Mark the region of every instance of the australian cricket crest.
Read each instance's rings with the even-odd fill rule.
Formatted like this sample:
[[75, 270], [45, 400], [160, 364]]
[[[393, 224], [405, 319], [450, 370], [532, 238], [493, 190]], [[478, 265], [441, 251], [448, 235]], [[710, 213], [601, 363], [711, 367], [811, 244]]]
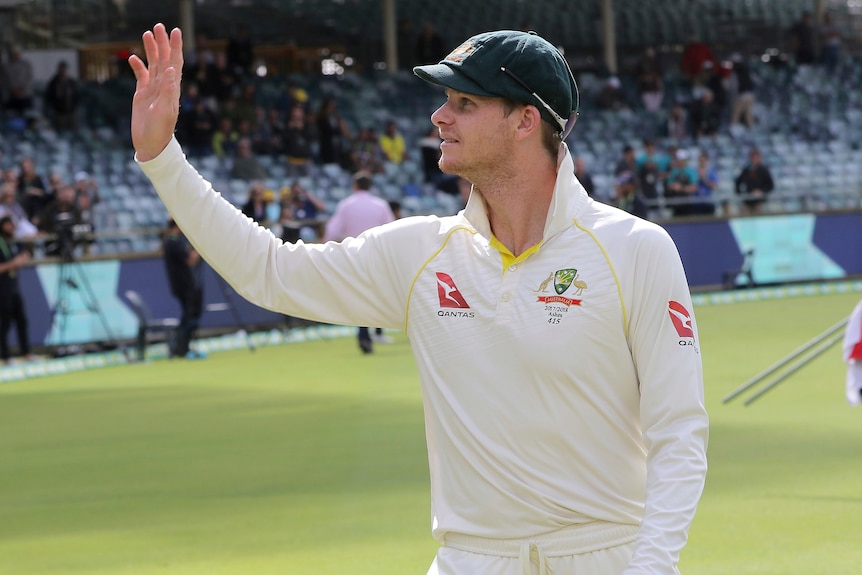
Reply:
[[568, 290], [577, 274], [577, 269], [567, 269], [557, 270], [554, 275], [554, 287], [557, 294], [561, 295]]
[[[574, 268], [558, 269], [540, 283], [539, 288], [533, 291], [539, 294], [536, 302], [544, 304], [544, 308], [548, 316], [548, 323], [552, 325], [559, 324], [569, 311], [572, 306], [581, 306], [583, 300], [565, 296], [565, 294], [580, 296], [587, 288], [587, 284], [579, 278], [578, 270]], [[549, 292], [548, 287], [553, 281], [553, 288], [556, 295], [540, 295]], [[569, 289], [574, 287], [573, 291], [569, 293]]]

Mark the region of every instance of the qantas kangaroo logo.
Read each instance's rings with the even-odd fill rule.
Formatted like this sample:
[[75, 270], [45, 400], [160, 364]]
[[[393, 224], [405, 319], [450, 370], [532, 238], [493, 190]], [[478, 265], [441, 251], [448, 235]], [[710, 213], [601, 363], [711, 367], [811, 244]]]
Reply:
[[675, 301], [669, 301], [669, 315], [680, 338], [693, 338], [694, 336], [691, 320], [691, 316], [687, 309], [681, 304]]
[[470, 307], [463, 296], [458, 289], [453, 280], [448, 274], [440, 272], [436, 272], [438, 297], [440, 306], [442, 308], [470, 309]]

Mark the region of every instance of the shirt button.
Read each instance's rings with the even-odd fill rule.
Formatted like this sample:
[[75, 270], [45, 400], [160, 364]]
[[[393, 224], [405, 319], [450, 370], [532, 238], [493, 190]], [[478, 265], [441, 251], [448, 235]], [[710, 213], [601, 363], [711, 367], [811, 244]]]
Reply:
[[506, 293], [501, 296], [502, 301], [507, 302], [509, 301], [510, 297], [508, 293]]
[[511, 264], [508, 269], [511, 272], [515, 272], [517, 269], [517, 265], [515, 264]]

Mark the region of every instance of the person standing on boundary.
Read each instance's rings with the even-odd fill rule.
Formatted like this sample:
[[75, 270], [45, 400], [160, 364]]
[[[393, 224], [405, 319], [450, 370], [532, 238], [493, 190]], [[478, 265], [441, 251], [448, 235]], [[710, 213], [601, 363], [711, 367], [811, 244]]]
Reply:
[[[372, 182], [372, 175], [364, 170], [353, 175], [353, 193], [339, 202], [334, 211], [333, 216], [327, 221], [323, 241], [342, 241], [349, 237], [357, 237], [363, 232], [373, 227], [382, 225], [392, 222], [395, 218], [389, 205], [386, 201], [371, 194]], [[372, 334], [369, 327], [358, 327], [358, 340], [359, 346], [363, 353], [368, 354], [373, 352]], [[383, 335], [382, 330], [378, 337]]]
[[14, 322], [17, 332], [19, 354], [26, 360], [31, 360], [28, 326], [28, 320], [18, 278], [19, 269], [31, 260], [30, 253], [14, 240], [15, 223], [11, 216], [0, 217], [0, 365], [7, 364], [11, 361], [8, 340], [8, 333]]
[[202, 264], [200, 255], [189, 243], [174, 220], [169, 219], [163, 242], [163, 257], [172, 295], [176, 298], [181, 308], [180, 321], [173, 338], [169, 343], [169, 356], [190, 359], [202, 359], [206, 357], [205, 353], [189, 348], [198, 328], [203, 309], [203, 291]]
[[466, 207], [453, 217], [409, 216], [334, 244], [285, 244], [237, 212], [186, 160], [174, 135], [182, 66], [182, 35], [159, 24], [143, 35], [147, 63], [135, 55], [129, 61], [137, 79], [131, 126], [137, 161], [197, 250], [238, 292], [256, 304], [293, 316], [342, 325], [373, 325], [404, 330], [411, 342], [422, 385], [431, 487], [432, 535], [441, 544], [428, 575], [575, 575], [674, 575], [705, 482], [708, 418], [704, 403], [700, 345], [685, 272], [673, 241], [661, 227], [590, 199], [574, 176], [573, 158], [564, 142], [579, 110], [576, 81], [558, 49], [535, 34], [508, 30], [480, 34], [465, 41], [438, 64], [416, 67], [415, 75], [445, 88], [446, 100], [430, 117], [442, 136], [440, 168], [474, 184]]
[[855, 307], [848, 320], [843, 339], [843, 359], [847, 364], [846, 387], [846, 399], [851, 406], [857, 406], [862, 404], [862, 300]]

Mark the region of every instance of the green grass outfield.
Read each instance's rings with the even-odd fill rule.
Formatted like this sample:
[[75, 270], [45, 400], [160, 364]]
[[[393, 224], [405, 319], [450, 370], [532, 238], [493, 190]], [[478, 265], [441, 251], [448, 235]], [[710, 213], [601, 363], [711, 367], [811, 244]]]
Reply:
[[[421, 402], [416, 370], [404, 336], [393, 345], [377, 347], [375, 355], [362, 357], [352, 337], [213, 353], [205, 362], [157, 361], [0, 383], [0, 575], [199, 575], [343, 575], [424, 575], [437, 546], [430, 536], [429, 491]], [[860, 296], [859, 292], [696, 307], [712, 426], [708, 483], [680, 567], [684, 575], [727, 575], [860, 574], [862, 565], [862, 409], [852, 409], [843, 401], [844, 369], [838, 345], [749, 407], [742, 404], [747, 395], [725, 405], [721, 399], [754, 375], [848, 315]]]

